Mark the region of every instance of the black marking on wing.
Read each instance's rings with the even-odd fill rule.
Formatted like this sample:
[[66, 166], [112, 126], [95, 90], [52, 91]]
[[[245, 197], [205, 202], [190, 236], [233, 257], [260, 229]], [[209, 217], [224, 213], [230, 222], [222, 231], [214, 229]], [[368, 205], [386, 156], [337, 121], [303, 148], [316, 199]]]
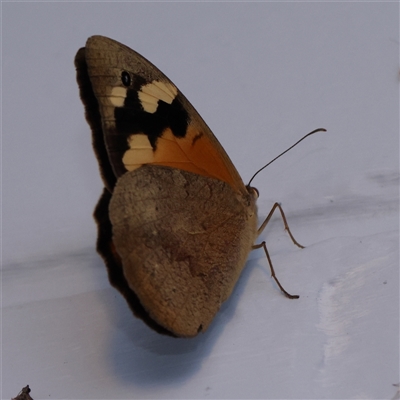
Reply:
[[144, 111], [138, 96], [138, 91], [136, 87], [132, 89], [128, 89], [126, 99], [123, 107], [116, 107], [114, 113], [116, 124], [116, 128], [117, 132], [127, 138], [129, 135], [139, 133], [146, 134], [154, 150], [156, 148], [157, 140], [166, 128], [170, 128], [175, 137], [185, 137], [189, 121], [188, 113], [185, 109], [177, 96], [170, 105], [161, 100], [158, 101], [158, 106], [156, 112], [150, 113]]

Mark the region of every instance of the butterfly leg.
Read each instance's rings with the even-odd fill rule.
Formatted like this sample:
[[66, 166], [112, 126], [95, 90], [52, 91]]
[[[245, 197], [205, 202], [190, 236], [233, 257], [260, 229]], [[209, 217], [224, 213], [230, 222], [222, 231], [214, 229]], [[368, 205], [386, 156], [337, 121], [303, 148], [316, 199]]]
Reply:
[[285, 229], [288, 233], [294, 244], [301, 248], [305, 248], [303, 246], [297, 242], [291, 232], [289, 227], [283, 210], [280, 204], [276, 202], [273, 206], [270, 212], [258, 230], [258, 235], [260, 235], [270, 220], [276, 208], [278, 208], [281, 214]]
[[295, 299], [299, 298], [299, 295], [292, 295], [287, 292], [283, 287], [279, 281], [276, 276], [269, 253], [267, 249], [265, 241], [261, 242], [263, 243], [257, 244], [252, 246], [253, 249], [257, 249], [262, 247], [264, 249], [270, 268], [271, 272], [271, 276], [275, 281], [281, 290], [287, 297], [291, 299]]
[[[286, 217], [282, 208], [279, 203], [275, 203], [272, 208], [268, 215], [258, 230], [258, 235], [260, 235], [270, 220], [275, 210], [278, 208], [281, 214], [285, 229], [288, 233], [294, 244], [301, 248], [305, 247], [297, 242], [291, 232], [287, 222]], [[297, 295], [292, 295], [287, 292], [280, 283], [276, 276], [269, 253], [267, 249], [265, 241], [259, 244], [253, 245], [253, 249], [263, 248], [265, 252], [270, 268], [272, 277], [275, 281], [281, 290], [288, 298], [296, 299], [300, 297]]]

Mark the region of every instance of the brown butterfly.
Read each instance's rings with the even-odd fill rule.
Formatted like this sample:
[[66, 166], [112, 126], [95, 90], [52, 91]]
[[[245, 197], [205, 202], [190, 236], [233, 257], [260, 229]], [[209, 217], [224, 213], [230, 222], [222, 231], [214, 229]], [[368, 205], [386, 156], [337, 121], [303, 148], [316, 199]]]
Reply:
[[[79, 50], [75, 59], [80, 94], [93, 135], [93, 143], [105, 188], [93, 214], [98, 224], [97, 249], [107, 265], [110, 282], [123, 294], [134, 313], [159, 332], [181, 337], [192, 337], [206, 330], [223, 302], [229, 297], [245, 264], [249, 252], [254, 248], [263, 247], [270, 262], [265, 243], [255, 245], [255, 241], [276, 208], [280, 208], [287, 231], [287, 223], [280, 205], [276, 203], [261, 227], [257, 228], [256, 188], [245, 185], [225, 151], [198, 113], [172, 82], [148, 60], [124, 45], [103, 36], [93, 36], [88, 39], [85, 47]], [[280, 288], [290, 297], [299, 297], [288, 295], [276, 280]], [[276, 279], [271, 265], [272, 276]]]

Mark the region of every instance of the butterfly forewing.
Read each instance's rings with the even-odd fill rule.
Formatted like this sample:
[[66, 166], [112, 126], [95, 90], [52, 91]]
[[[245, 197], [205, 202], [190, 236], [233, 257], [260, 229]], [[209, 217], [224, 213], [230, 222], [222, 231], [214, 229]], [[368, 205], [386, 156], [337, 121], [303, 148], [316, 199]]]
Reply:
[[122, 44], [101, 36], [95, 36], [88, 39], [85, 50], [87, 68], [94, 93], [99, 102], [105, 144], [113, 171], [117, 177], [144, 164], [157, 164], [181, 169], [222, 180], [229, 184], [238, 192], [245, 192], [245, 188], [239, 175], [223, 148], [193, 107], [171, 81], [152, 64], [140, 55]]

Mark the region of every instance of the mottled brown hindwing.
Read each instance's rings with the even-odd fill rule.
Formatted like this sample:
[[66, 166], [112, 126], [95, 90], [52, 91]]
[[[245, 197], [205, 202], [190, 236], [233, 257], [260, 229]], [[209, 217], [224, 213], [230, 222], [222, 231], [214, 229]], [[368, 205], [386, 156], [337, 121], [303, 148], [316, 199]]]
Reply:
[[131, 289], [136, 293], [141, 303], [155, 321], [178, 336], [190, 337], [207, 328], [222, 303], [230, 294], [244, 265], [256, 235], [256, 210], [254, 197], [241, 198], [224, 182], [176, 169], [147, 165], [120, 178], [115, 188], [110, 205], [110, 219], [113, 225], [114, 243], [121, 257], [125, 276]]

